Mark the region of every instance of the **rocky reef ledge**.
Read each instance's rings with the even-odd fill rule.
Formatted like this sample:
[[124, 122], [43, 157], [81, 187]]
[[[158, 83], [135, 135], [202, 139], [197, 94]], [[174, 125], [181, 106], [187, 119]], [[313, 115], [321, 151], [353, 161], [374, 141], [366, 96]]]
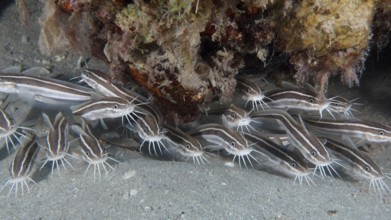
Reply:
[[322, 95], [327, 89], [329, 76], [340, 74], [342, 82], [349, 86], [358, 85], [360, 76], [364, 68], [364, 64], [370, 50], [379, 51], [388, 44], [391, 27], [391, 0], [321, 0], [317, 1], [303, 0], [235, 0], [231, 1], [211, 0], [45, 0], [41, 20], [40, 49], [44, 54], [55, 55], [65, 51], [95, 57], [105, 61], [110, 67], [110, 76], [113, 82], [125, 82], [129, 74], [136, 83], [150, 92], [175, 120], [185, 122], [194, 120], [202, 108], [206, 108], [215, 100], [230, 101], [236, 85], [235, 76], [242, 70], [250, 66], [251, 74], [266, 72], [271, 69], [294, 77], [299, 84], [308, 81], [313, 83]]

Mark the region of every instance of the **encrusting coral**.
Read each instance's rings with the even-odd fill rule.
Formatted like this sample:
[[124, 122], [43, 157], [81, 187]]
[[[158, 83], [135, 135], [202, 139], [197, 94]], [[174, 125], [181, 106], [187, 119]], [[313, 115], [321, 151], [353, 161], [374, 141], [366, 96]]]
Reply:
[[329, 75], [339, 73], [341, 74], [342, 81], [351, 86], [355, 83], [358, 84], [359, 80], [358, 74], [361, 73], [368, 50], [368, 43], [371, 37], [371, 27], [373, 15], [375, 7], [375, 0], [350, 0], [352, 1], [340, 0], [336, 1], [332, 0], [315, 1], [305, 0], [297, 2], [290, 7], [295, 8], [281, 18], [282, 24], [278, 27], [279, 31], [279, 39], [284, 51], [290, 53], [290, 60], [297, 70], [296, 78], [302, 82], [306, 81], [308, 76], [313, 76], [317, 84], [321, 86], [326, 85]]
[[94, 56], [106, 61], [110, 67], [110, 78], [116, 82], [122, 82], [128, 73], [142, 87], [148, 90], [167, 110], [166, 115], [172, 115], [171, 119], [179, 122], [195, 120], [200, 111], [214, 101], [229, 101], [236, 86], [235, 76], [242, 67], [249, 56], [256, 56], [261, 64], [273, 59], [272, 51], [286, 55], [294, 68], [297, 81], [302, 82], [313, 79], [321, 93], [327, 91], [327, 82], [330, 75], [341, 74], [342, 80], [350, 86], [357, 84], [368, 52], [372, 33], [371, 26], [374, 22], [379, 38], [384, 38], [384, 33], [390, 30], [390, 25], [381, 28], [383, 24], [390, 24], [385, 18], [390, 17], [391, 11], [382, 1], [368, 0], [337, 0], [304, 1], [282, 0], [273, 1], [265, 0], [252, 1], [246, 0], [223, 1], [219, 0], [152, 0], [146, 1], [106, 0], [47, 0], [45, 4], [41, 24], [40, 48], [44, 53], [51, 54], [66, 50], [71, 50], [87, 56]]

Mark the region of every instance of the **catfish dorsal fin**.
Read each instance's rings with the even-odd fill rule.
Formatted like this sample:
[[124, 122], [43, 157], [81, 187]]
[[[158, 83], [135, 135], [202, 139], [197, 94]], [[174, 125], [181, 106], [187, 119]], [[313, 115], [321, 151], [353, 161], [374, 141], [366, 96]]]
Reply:
[[[71, 146], [75, 146], [78, 141], [78, 138], [75, 138], [73, 139], [69, 141], [68, 140], [68, 145]], [[74, 124], [73, 126], [75, 126]]]
[[44, 122], [49, 128], [54, 129], [51, 121], [48, 115], [44, 113], [42, 113], [43, 120]]
[[303, 86], [304, 89], [311, 91], [315, 93], [319, 93], [318, 92], [315, 88], [316, 87], [313, 87], [310, 83], [306, 82], [305, 82]]
[[72, 125], [71, 127], [72, 131], [78, 134], [79, 135], [88, 135], [83, 129], [83, 128], [77, 125]]
[[292, 83], [290, 82], [284, 81], [281, 83], [281, 87], [284, 89], [298, 89], [298, 87]]
[[63, 114], [60, 112], [59, 111], [55, 117], [54, 122], [54, 124], [60, 120], [61, 118], [62, 116], [63, 118]]
[[20, 65], [16, 65], [18, 66], [12, 66], [5, 68], [1, 69], [0, 71], [4, 73], [13, 74], [20, 74], [22, 71], [22, 66]]
[[304, 129], [307, 134], [309, 133], [309, 132], [306, 127], [302, 118], [301, 115], [298, 115], [298, 116], [300, 123]]
[[99, 119], [99, 120], [101, 124], [103, 129], [106, 130], [108, 129], [108, 127], [103, 118]]
[[357, 149], [357, 145], [353, 142], [351, 138], [345, 135], [342, 135], [341, 139], [344, 144], [350, 148], [355, 149]]

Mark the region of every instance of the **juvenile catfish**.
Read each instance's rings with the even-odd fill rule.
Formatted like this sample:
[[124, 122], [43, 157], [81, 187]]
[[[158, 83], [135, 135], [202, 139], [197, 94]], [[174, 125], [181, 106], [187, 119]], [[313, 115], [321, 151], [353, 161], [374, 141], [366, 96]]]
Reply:
[[135, 121], [137, 122], [132, 124], [128, 123], [126, 127], [130, 130], [136, 132], [141, 139], [142, 139], [142, 143], [140, 145], [140, 151], [146, 142], [147, 144], [148, 142], [148, 150], [150, 155], [152, 155], [152, 149], [157, 157], [158, 156], [157, 147], [159, 150], [161, 155], [163, 155], [162, 147], [167, 150], [167, 148], [163, 142], [163, 141], [165, 137], [165, 130], [161, 128], [161, 125], [156, 117], [152, 115], [148, 114], [147, 114], [143, 116], [141, 116]]
[[320, 96], [314, 91], [308, 89], [300, 88], [291, 88], [289, 89], [278, 89], [269, 91], [265, 94], [269, 101], [267, 103], [270, 107], [276, 109], [287, 110], [300, 113], [302, 112], [309, 113], [315, 113], [319, 114], [322, 119], [323, 111], [327, 111], [332, 115], [330, 108], [330, 103], [326, 97]]
[[299, 181], [297, 182], [301, 185], [304, 179], [308, 185], [314, 184], [310, 176], [309, 176], [311, 172], [309, 168], [303, 159], [303, 158], [298, 156], [295, 152], [291, 152], [287, 151], [284, 147], [280, 146], [259, 133], [257, 134], [245, 134], [244, 136], [250, 141], [254, 143], [254, 147], [265, 154], [268, 159], [271, 163], [270, 165], [273, 165], [282, 170], [286, 174], [291, 175], [295, 177], [294, 182]]
[[134, 100], [136, 104], [137, 103], [142, 103], [147, 102], [145, 98], [135, 93], [113, 83], [105, 76], [105, 74], [97, 70], [87, 69], [82, 72], [81, 77], [81, 82], [85, 82], [99, 94], [106, 97], [115, 97], [122, 98], [128, 100]]
[[36, 135], [31, 135], [23, 144], [18, 150], [10, 166], [9, 170], [11, 177], [0, 190], [1, 192], [7, 185], [11, 185], [8, 195], [8, 197], [15, 187], [15, 196], [17, 196], [20, 187], [23, 196], [26, 187], [28, 193], [29, 189], [28, 181], [32, 182], [36, 185], [35, 181], [30, 178], [29, 175], [32, 169], [34, 161], [39, 150], [39, 147], [36, 141]]
[[314, 164], [316, 168], [314, 172], [318, 169], [320, 170], [322, 176], [324, 176], [325, 172], [324, 168], [327, 168], [331, 174], [330, 168], [333, 169], [331, 165], [333, 161], [330, 157], [329, 153], [325, 147], [316, 136], [309, 132], [303, 125], [298, 123], [287, 113], [281, 110], [272, 109], [274, 110], [267, 110], [255, 113], [250, 116], [255, 120], [273, 119], [275, 120], [284, 127], [289, 139], [289, 142], [299, 150], [307, 160]]
[[79, 103], [87, 101], [91, 99], [94, 93], [93, 91], [87, 88], [67, 82], [50, 78], [47, 78], [20, 74], [0, 73], [0, 92], [11, 94], [16, 94], [23, 100], [29, 102], [35, 101], [42, 104], [57, 107], [68, 107], [74, 105], [75, 103]]
[[232, 105], [224, 111], [222, 115], [222, 120], [224, 125], [227, 127], [234, 129], [243, 133], [245, 131], [250, 132], [250, 130], [256, 130], [252, 127], [251, 123], [257, 121], [251, 120], [251, 119], [248, 112], [245, 110], [234, 105]]
[[75, 125], [71, 126], [73, 132], [79, 135], [78, 136], [83, 155], [83, 159], [89, 164], [85, 172], [86, 175], [91, 165], [94, 167], [94, 180], [96, 176], [97, 171], [100, 179], [101, 175], [101, 166], [105, 171], [107, 175], [108, 173], [106, 166], [113, 170], [115, 169], [106, 161], [111, 160], [117, 162], [118, 161], [109, 156], [104, 147], [91, 131], [88, 125], [83, 120], [82, 127]]
[[372, 160], [369, 156], [362, 152], [354, 148], [354, 146], [347, 146], [352, 144], [351, 142], [347, 145], [343, 143], [327, 138], [326, 147], [330, 149], [339, 156], [343, 158], [344, 160], [349, 162], [353, 168], [352, 170], [354, 174], [364, 178], [370, 180], [370, 186], [374, 191], [378, 191], [382, 190], [383, 192], [390, 191], [388, 185], [384, 182], [384, 178], [391, 178], [385, 174], [384, 174], [382, 170], [376, 162]]
[[246, 106], [250, 103], [252, 106], [251, 111], [258, 111], [262, 109], [264, 109], [268, 107], [268, 105], [265, 100], [272, 100], [266, 96], [264, 92], [254, 83], [246, 79], [242, 78], [237, 78], [237, 89], [242, 96], [242, 98], [245, 102], [245, 106]]
[[192, 158], [193, 162], [202, 163], [204, 163], [204, 160], [209, 161], [203, 156], [204, 154], [203, 147], [199, 141], [193, 137], [179, 129], [174, 127], [167, 124], [165, 126], [164, 124], [165, 134], [165, 140], [169, 142], [170, 144], [170, 153], [173, 152], [177, 152], [181, 155], [180, 156], [188, 158]]
[[233, 155], [233, 162], [237, 157], [238, 159], [240, 167], [242, 160], [244, 164], [247, 168], [246, 158], [252, 167], [251, 159], [252, 159], [258, 162], [255, 157], [250, 154], [253, 152], [258, 152], [250, 146], [247, 140], [238, 132], [234, 130], [225, 127], [221, 125], [211, 123], [213, 124], [206, 124], [202, 125], [190, 132], [190, 136], [191, 135], [200, 140], [204, 147], [204, 149], [219, 150], [225, 150], [228, 154]]
[[306, 125], [310, 130], [323, 135], [328, 136], [339, 136], [337, 137], [345, 136], [350, 138], [359, 140], [359, 143], [365, 142], [374, 143], [378, 143], [391, 142], [391, 127], [389, 126], [374, 122], [355, 119], [350, 119], [330, 120], [328, 119], [320, 120], [304, 117], [303, 119]]
[[55, 167], [60, 175], [60, 169], [59, 164], [61, 164], [65, 170], [66, 168], [65, 163], [69, 165], [72, 169], [72, 166], [66, 158], [66, 156], [72, 156], [68, 154], [69, 146], [68, 141], [69, 127], [68, 122], [60, 111], [56, 116], [54, 120], [53, 125], [48, 117], [44, 112], [42, 115], [46, 124], [49, 126], [49, 130], [46, 136], [46, 159], [43, 164], [41, 168], [43, 168], [48, 162], [52, 162], [51, 169], [52, 173]]
[[103, 97], [103, 98], [96, 100], [89, 101], [77, 106], [73, 106], [71, 109], [74, 116], [83, 118], [89, 121], [94, 121], [99, 120], [103, 123], [103, 119], [110, 118], [121, 118], [124, 125], [124, 119], [129, 123], [135, 122], [138, 117], [137, 113], [142, 114], [144, 113], [138, 110], [134, 107], [138, 106], [132, 101], [117, 97]]

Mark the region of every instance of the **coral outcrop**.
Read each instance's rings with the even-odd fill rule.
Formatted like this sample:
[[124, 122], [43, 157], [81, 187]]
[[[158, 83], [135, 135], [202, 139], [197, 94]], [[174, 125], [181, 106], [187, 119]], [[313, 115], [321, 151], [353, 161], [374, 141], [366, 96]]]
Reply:
[[256, 57], [259, 63], [269, 64], [274, 52], [287, 56], [298, 83], [312, 79], [322, 93], [327, 90], [327, 82], [330, 75], [340, 74], [343, 82], [350, 86], [357, 84], [369, 49], [374, 30], [377, 44], [385, 44], [390, 28], [389, 22], [390, 8], [384, 1], [368, 0], [338, 0], [304, 1], [282, 0], [273, 1], [263, 0], [254, 1], [244, 0], [223, 1], [219, 0], [152, 0], [146, 1], [106, 0], [47, 0], [41, 21], [42, 27], [40, 41], [41, 50], [49, 55], [57, 52], [67, 50], [99, 58], [107, 62], [111, 70], [109, 74], [114, 82], [122, 82], [129, 73], [141, 87], [148, 90], [167, 111], [166, 114], [178, 122], [191, 121], [196, 118], [202, 108], [207, 108], [210, 103], [217, 100], [229, 102], [236, 85], [235, 75], [245, 64], [249, 57]]
[[282, 24], [278, 26], [279, 32], [279, 38], [282, 50], [290, 54], [290, 61], [297, 71], [296, 76], [299, 82], [303, 82], [307, 80], [308, 76], [314, 77], [316, 84], [320, 86], [327, 85], [326, 83], [330, 74], [340, 73], [343, 82], [351, 86], [355, 83], [359, 85], [359, 74], [361, 73], [368, 50], [368, 43], [371, 37], [371, 27], [373, 16], [375, 9], [375, 0], [369, 0], [365, 1], [359, 0], [353, 0], [349, 1], [343, 0], [334, 1], [330, 0], [316, 1], [305, 0], [292, 3], [292, 9], [286, 14], [281, 16]]

